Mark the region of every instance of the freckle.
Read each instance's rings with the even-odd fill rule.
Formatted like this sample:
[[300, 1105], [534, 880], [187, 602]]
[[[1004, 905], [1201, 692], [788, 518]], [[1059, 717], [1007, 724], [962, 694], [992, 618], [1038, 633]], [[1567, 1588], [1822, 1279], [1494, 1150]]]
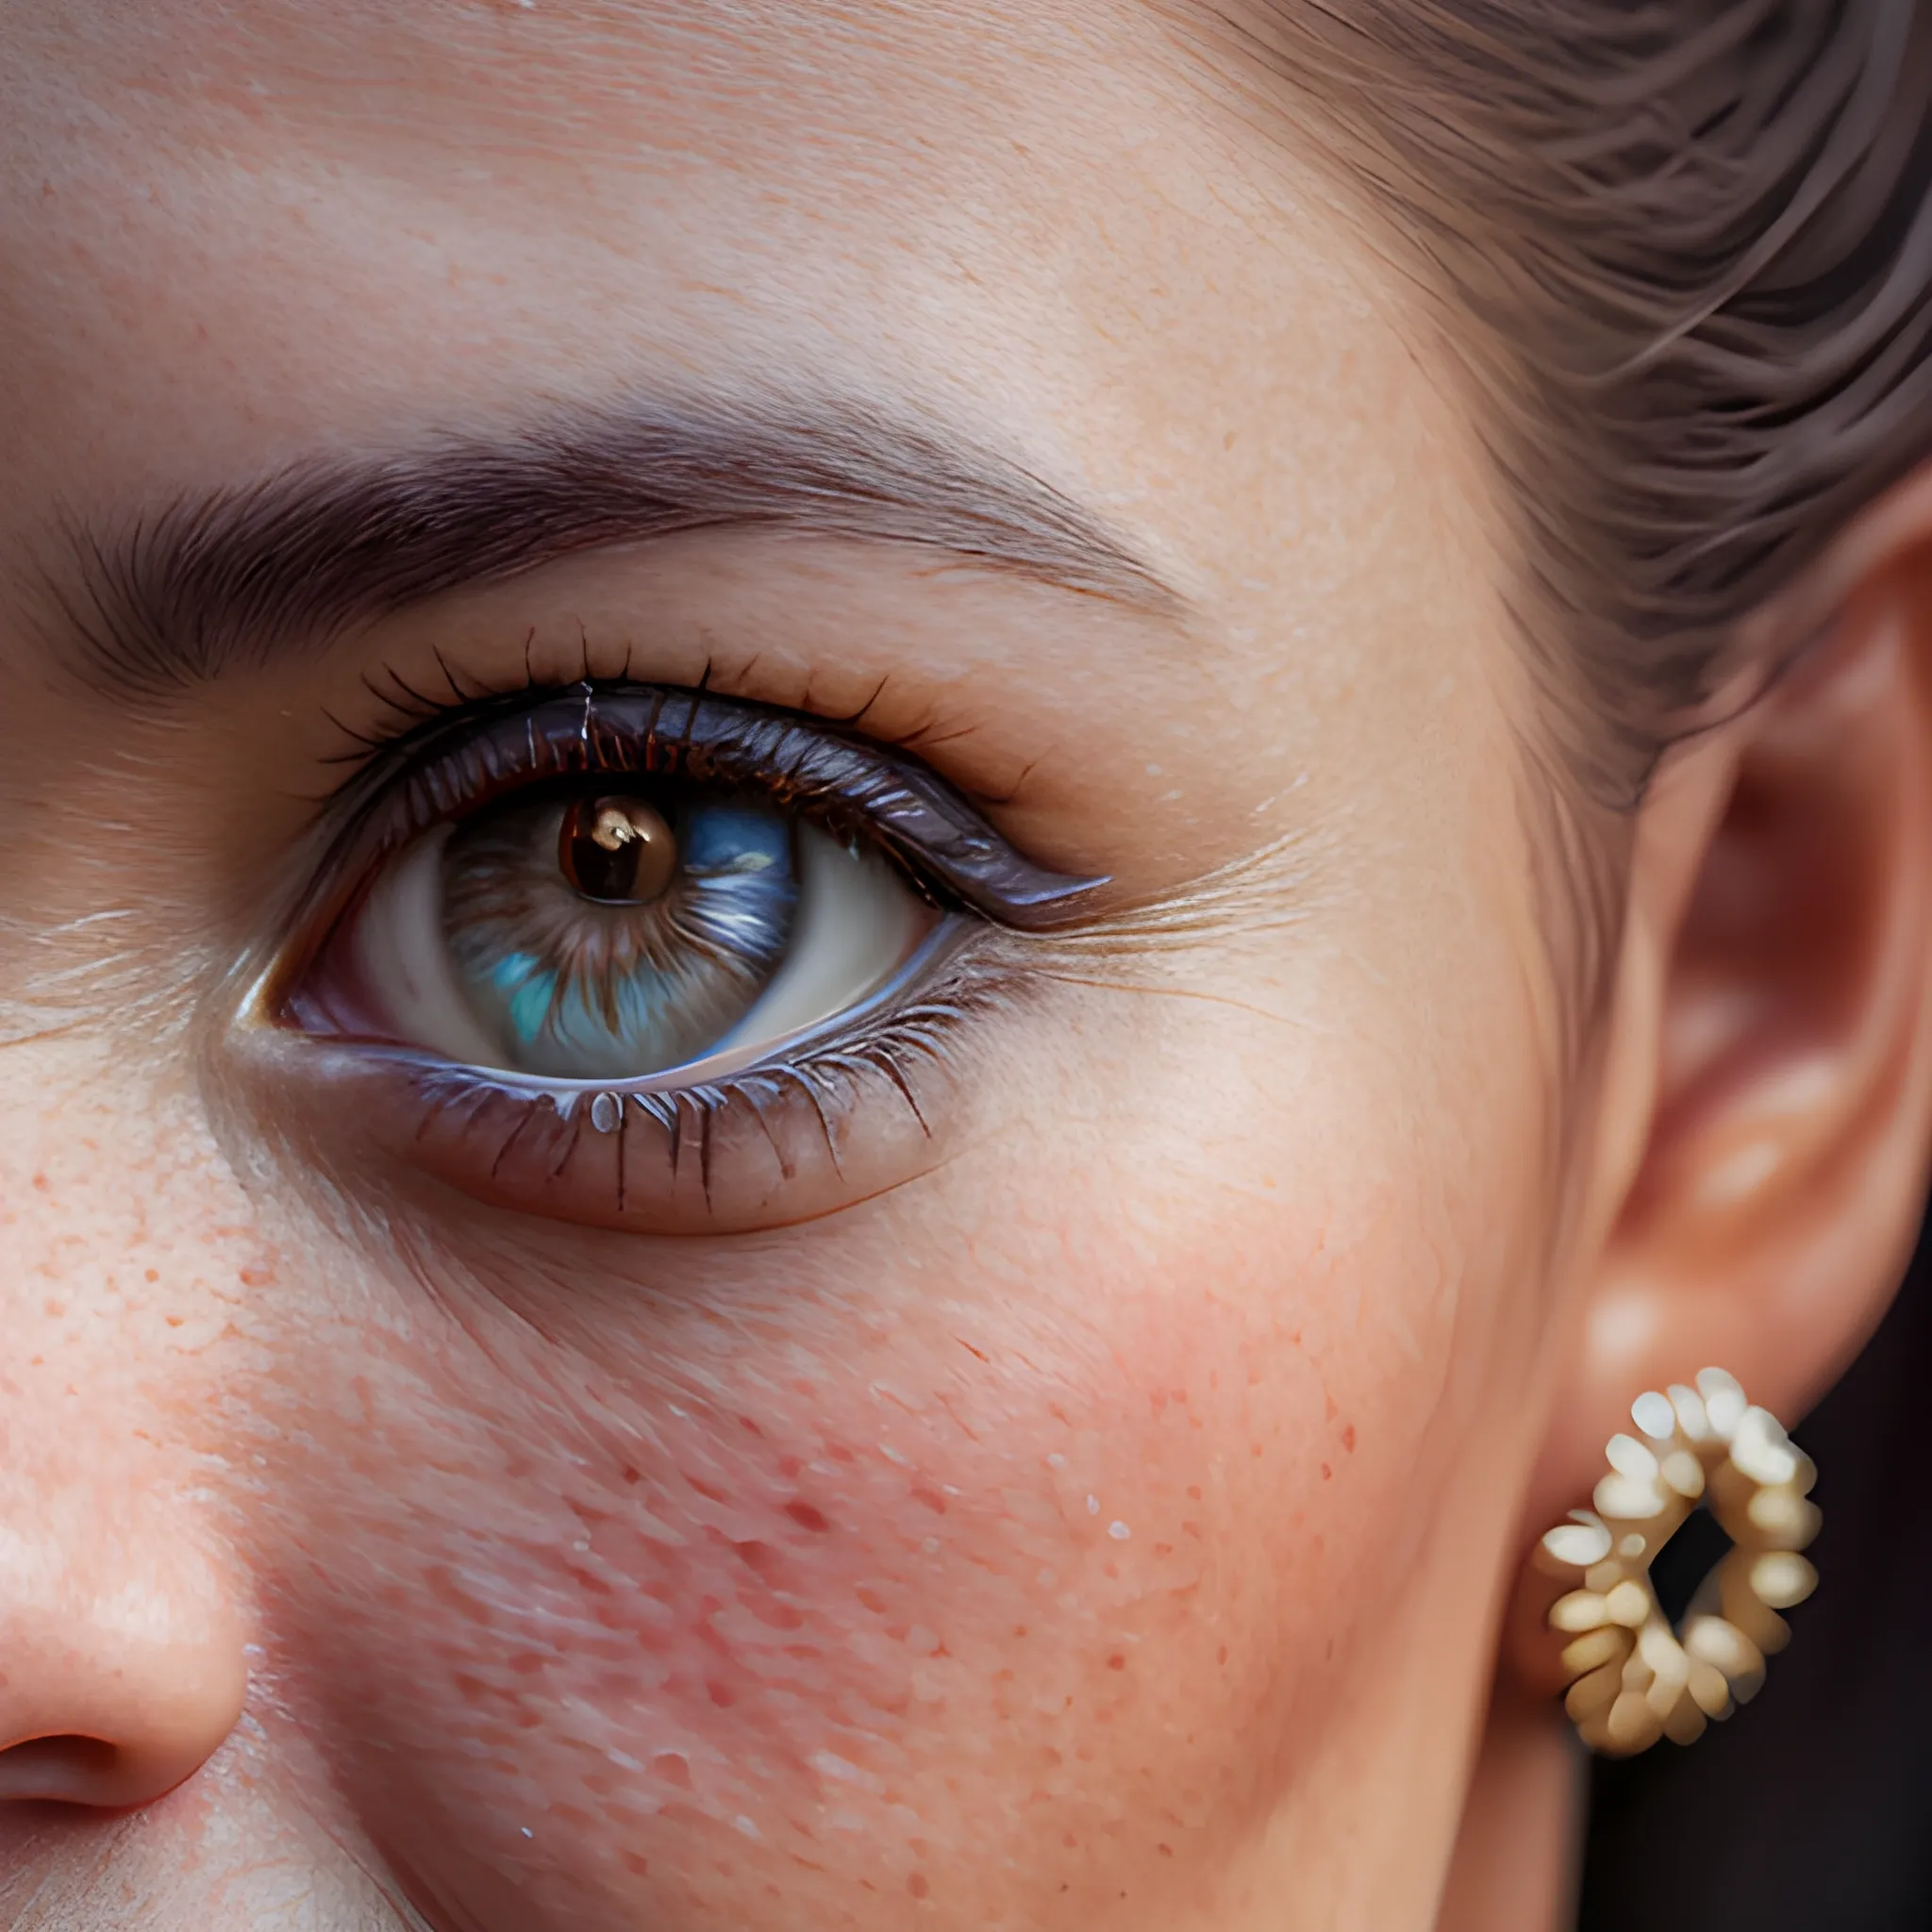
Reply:
[[1126, 1660], [1124, 1655], [1114, 1654], [1107, 1659], [1108, 1669], [1117, 1672], [1124, 1672], [1126, 1666]]
[[1357, 1443], [1357, 1432], [1354, 1424], [1350, 1424], [1342, 1429], [1341, 1439], [1346, 1452], [1353, 1454]]
[[722, 1707], [731, 1707], [737, 1701], [735, 1694], [724, 1684], [712, 1679], [707, 1683], [707, 1690], [713, 1705]]
[[49, 1187], [48, 1176], [43, 1173], [36, 1173], [32, 1177], [32, 1186], [38, 1190], [46, 1191]]
[[1324, 1462], [1320, 1465], [1322, 1478], [1325, 1481], [1332, 1479], [1332, 1468], [1327, 1462]]
[[275, 1278], [273, 1270], [259, 1267], [243, 1267], [238, 1271], [239, 1281], [243, 1287], [259, 1288], [272, 1284]]
[[1174, 1857], [1173, 1847], [1163, 1842], [1158, 1844], [1157, 1849], [1159, 1855], [1168, 1857]]
[[662, 1753], [652, 1759], [652, 1768], [663, 1781], [679, 1789], [688, 1790], [692, 1788], [692, 1780], [688, 1760], [679, 1753]]
[[1339, 1411], [1339, 1407], [1331, 1392], [1324, 1390], [1324, 1419], [1330, 1422], [1334, 1420]]
[[185, 1318], [172, 1315], [165, 1318], [167, 1325], [172, 1328], [179, 1328], [185, 1324]]
[[786, 1507], [785, 1513], [804, 1529], [816, 1534], [825, 1534], [831, 1526], [825, 1516], [814, 1507], [802, 1501], [795, 1501]]
[[913, 1498], [937, 1514], [946, 1514], [947, 1507], [944, 1497], [932, 1489], [924, 1487], [915, 1487], [910, 1492]]
[[156, 1269], [150, 1268], [145, 1271], [144, 1278], [147, 1282], [152, 1283], [158, 1282], [159, 1278], [159, 1272]]
[[1165, 1542], [1158, 1542], [1153, 1547], [1153, 1552], [1158, 1557], [1165, 1557], [1173, 1554], [1173, 1545]]
[[1077, 1849], [1078, 1840], [1072, 1832], [1064, 1833], [1062, 1841], [1064, 1846], [1069, 1849]]
[[1217, 1665], [1224, 1667], [1228, 1659], [1228, 1651], [1226, 1646], [1224, 1644], [1218, 1647]]
[[927, 1897], [929, 1890], [928, 1880], [922, 1874], [914, 1872], [908, 1879], [908, 1890], [913, 1898], [923, 1900]]
[[1029, 1635], [1028, 1626], [1022, 1624], [1013, 1626], [1013, 1636], [1017, 1639], [1024, 1639]]
[[59, 1319], [63, 1317], [65, 1312], [64, 1305], [57, 1300], [49, 1299], [44, 1304], [44, 1312], [47, 1317], [53, 1319]]
[[632, 1467], [626, 1467], [622, 1472], [623, 1479], [626, 1484], [633, 1485], [641, 1480], [640, 1472]]

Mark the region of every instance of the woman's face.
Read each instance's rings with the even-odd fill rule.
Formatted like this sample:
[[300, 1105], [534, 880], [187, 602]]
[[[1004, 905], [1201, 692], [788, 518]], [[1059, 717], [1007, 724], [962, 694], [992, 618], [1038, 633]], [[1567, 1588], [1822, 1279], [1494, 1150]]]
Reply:
[[[0, 796], [4, 796], [0, 1725], [0, 1787], [108, 1804], [4, 1807], [0, 1918], [16, 1926], [583, 1928], [1214, 1926], [1424, 1923], [1451, 1831], [1514, 1499], [1515, 1410], [1557, 1231], [1555, 1012], [1520, 751], [1529, 723], [1474, 447], [1403, 282], [1268, 124], [1141, 7], [559, 0], [14, 2], [0, 64]], [[530, 1017], [591, 939], [648, 1007]], [[679, 869], [668, 898], [634, 882], [655, 839]], [[769, 1025], [758, 1004], [781, 971], [805, 989]]]

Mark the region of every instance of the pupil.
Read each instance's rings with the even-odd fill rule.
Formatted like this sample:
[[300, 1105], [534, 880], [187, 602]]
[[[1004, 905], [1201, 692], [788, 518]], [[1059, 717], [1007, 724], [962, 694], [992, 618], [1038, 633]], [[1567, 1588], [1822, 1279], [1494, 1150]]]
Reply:
[[559, 829], [558, 862], [567, 880], [584, 897], [604, 903], [642, 904], [658, 898], [668, 887], [676, 867], [676, 842], [669, 824], [656, 808], [639, 798], [600, 797], [575, 800], [566, 808]]

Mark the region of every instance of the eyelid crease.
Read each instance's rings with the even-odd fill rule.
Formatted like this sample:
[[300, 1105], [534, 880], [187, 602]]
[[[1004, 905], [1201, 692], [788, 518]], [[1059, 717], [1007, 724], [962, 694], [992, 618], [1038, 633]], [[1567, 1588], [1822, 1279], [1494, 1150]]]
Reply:
[[839, 838], [869, 838], [890, 853], [927, 892], [1020, 932], [1045, 932], [1077, 924], [1108, 879], [1063, 874], [1034, 863], [1003, 839], [956, 789], [915, 758], [827, 721], [697, 688], [586, 679], [574, 684], [476, 697], [437, 713], [390, 742], [363, 740], [367, 761], [338, 796], [350, 814], [349, 843], [374, 839], [391, 847], [437, 821], [473, 811], [506, 791], [545, 778], [636, 776], [743, 786], [812, 818]]

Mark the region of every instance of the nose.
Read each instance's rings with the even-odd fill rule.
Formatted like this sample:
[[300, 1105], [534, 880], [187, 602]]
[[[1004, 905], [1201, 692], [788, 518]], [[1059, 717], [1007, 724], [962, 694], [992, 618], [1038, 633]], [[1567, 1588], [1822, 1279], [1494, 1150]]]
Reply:
[[0, 1523], [0, 1802], [36, 1800], [108, 1808], [138, 1807], [163, 1795], [194, 1773], [223, 1742], [240, 1716], [246, 1689], [246, 1658], [242, 1636], [212, 1566], [184, 1543], [156, 1533], [159, 1525], [97, 1520], [68, 1534], [35, 1536]]

